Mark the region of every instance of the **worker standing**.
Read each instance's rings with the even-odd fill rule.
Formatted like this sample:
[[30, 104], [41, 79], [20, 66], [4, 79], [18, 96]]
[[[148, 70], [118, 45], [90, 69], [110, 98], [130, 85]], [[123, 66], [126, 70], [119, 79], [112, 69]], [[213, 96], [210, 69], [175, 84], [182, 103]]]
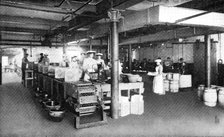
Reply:
[[167, 60], [164, 61], [164, 71], [167, 72], [172, 72], [173, 66], [173, 62], [170, 57], [167, 57]]
[[183, 75], [186, 73], [186, 61], [185, 63], [183, 58], [180, 58], [179, 61], [178, 65], [179, 73]]
[[156, 64], [156, 69], [155, 67], [156, 72], [149, 72], [148, 75], [154, 76], [153, 83], [153, 92], [160, 95], [165, 95], [165, 92], [163, 86], [164, 88], [163, 83], [163, 74], [162, 76], [163, 72], [163, 66], [161, 64], [162, 60], [159, 58], [155, 60]]
[[25, 54], [22, 60], [21, 71], [22, 69], [22, 82], [24, 82], [25, 78], [25, 71], [29, 62], [28, 57], [29, 54]]
[[50, 61], [49, 57], [48, 59], [48, 54], [44, 54], [44, 57], [42, 61], [44, 65], [49, 65]]
[[96, 72], [98, 67], [97, 65], [97, 61], [93, 58], [95, 53], [95, 51], [88, 51], [87, 54], [88, 57], [83, 60], [83, 65], [82, 65], [84, 73], [85, 73], [84, 78], [85, 81], [88, 81], [90, 78], [89, 74], [92, 72]]
[[73, 56], [71, 59], [71, 62], [69, 66], [71, 68], [78, 69], [80, 66], [79, 62], [77, 58], [77, 56]]
[[64, 67], [69, 67], [69, 60], [66, 54], [63, 54], [62, 59], [61, 66]]
[[40, 52], [40, 58], [38, 59], [38, 63], [41, 63], [42, 62], [44, 57], [42, 52], [41, 54]]
[[105, 66], [105, 63], [103, 59], [102, 58], [103, 54], [101, 53], [97, 53], [96, 55], [97, 59], [96, 59], [98, 67], [98, 69], [102, 68], [103, 70]]

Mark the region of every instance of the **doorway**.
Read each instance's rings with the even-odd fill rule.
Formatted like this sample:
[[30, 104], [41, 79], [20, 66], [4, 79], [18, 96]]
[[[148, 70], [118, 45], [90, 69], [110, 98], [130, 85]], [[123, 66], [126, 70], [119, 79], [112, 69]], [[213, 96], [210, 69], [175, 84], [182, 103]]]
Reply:
[[1, 54], [1, 59], [0, 57], [1, 63], [1, 84], [5, 84], [9, 83], [20, 82], [20, 76], [18, 72], [19, 72], [20, 64], [22, 57], [22, 48], [4, 48], [6, 49], [2, 49]]

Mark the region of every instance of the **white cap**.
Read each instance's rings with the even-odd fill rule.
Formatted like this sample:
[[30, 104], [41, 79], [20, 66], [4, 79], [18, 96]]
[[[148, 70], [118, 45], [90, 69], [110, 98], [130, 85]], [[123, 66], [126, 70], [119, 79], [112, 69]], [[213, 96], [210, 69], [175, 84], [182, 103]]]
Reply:
[[159, 63], [163, 61], [160, 59], [156, 59], [155, 62], [159, 62]]
[[95, 51], [90, 50], [86, 52], [86, 54], [95, 53]]
[[97, 53], [96, 56], [103, 56], [103, 54], [101, 53]]

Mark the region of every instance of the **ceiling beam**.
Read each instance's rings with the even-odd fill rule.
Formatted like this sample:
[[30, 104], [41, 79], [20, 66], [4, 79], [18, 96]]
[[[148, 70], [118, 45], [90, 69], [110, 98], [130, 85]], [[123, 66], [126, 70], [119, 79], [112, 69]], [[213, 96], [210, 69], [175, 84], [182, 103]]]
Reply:
[[4, 15], [0, 15], [0, 22], [19, 22], [27, 24], [42, 25], [54, 26], [57, 25], [64, 26], [68, 26], [68, 22], [62, 21], [49, 20], [49, 19], [34, 18], [21, 16], [12, 16]]
[[5, 6], [5, 4], [0, 3], [0, 13], [1, 15], [18, 16], [22, 16], [34, 18], [39, 18], [52, 20], [56, 20], [61, 21], [63, 17], [67, 15], [70, 12], [53, 12], [47, 9], [45, 10], [35, 10], [35, 7], [33, 10], [32, 6], [30, 7], [25, 8], [14, 6]]
[[171, 40], [179, 38], [185, 38], [190, 37], [199, 36], [207, 34], [216, 34], [221, 32], [217, 30], [212, 30], [204, 28], [199, 28], [187, 27], [185, 28], [184, 28], [173, 30], [159, 32], [155, 34], [151, 34], [137, 37], [134, 38], [124, 39], [120, 41], [119, 45], [124, 45], [133, 44], [142, 43], [158, 41], [164, 41]]
[[30, 28], [26, 28], [12, 27], [1, 27], [0, 25], [0, 31], [15, 32], [30, 33], [42, 35], [48, 33], [46, 32], [50, 32], [47, 30], [38, 29]]
[[33, 24], [28, 24], [21, 22], [15, 22], [17, 21], [13, 22], [15, 21], [9, 22], [0, 21], [0, 27], [14, 27], [22, 29], [33, 29], [46, 30], [50, 30], [51, 28], [52, 27], [46, 24], [39, 25]]
[[[33, 2], [21, 0], [17, 0], [17, 1], [12, 3], [11, 1], [5, 0], [1, 0], [0, 5], [5, 6], [30, 10], [40, 11], [53, 13], [62, 14], [71, 14], [71, 12], [77, 9], [84, 4], [76, 2], [74, 2], [67, 3], [63, 2], [60, 6], [61, 7], [57, 7], [56, 2], [54, 1], [48, 1], [50, 0], [39, 2]], [[84, 11], [89, 11], [94, 12], [96, 11], [96, 7], [92, 5], [86, 5], [84, 8], [77, 12], [77, 14], [81, 14]]]
[[52, 13], [63, 14], [69, 14], [70, 12], [66, 10], [60, 9], [62, 8], [50, 7], [46, 7], [34, 5], [29, 4], [31, 5], [25, 4], [11, 4], [4, 2], [0, 2], [0, 6], [3, 7], [3, 6], [5, 7], [9, 7], [22, 9], [31, 10], [46, 12]]

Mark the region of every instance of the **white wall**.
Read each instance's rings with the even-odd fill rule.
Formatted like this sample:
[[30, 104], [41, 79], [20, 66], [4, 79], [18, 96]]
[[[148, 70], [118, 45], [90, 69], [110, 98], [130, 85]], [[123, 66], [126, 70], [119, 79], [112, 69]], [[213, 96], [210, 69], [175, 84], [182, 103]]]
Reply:
[[40, 58], [40, 53], [48, 54], [48, 56], [50, 60], [50, 62], [61, 62], [62, 60], [63, 52], [63, 48], [61, 47], [56, 48], [54, 47], [51, 48], [47, 47], [34, 47], [36, 48], [32, 48], [30, 51], [30, 49], [28, 49], [28, 52], [31, 56], [31, 52], [32, 51], [32, 58], [29, 59], [32, 61], [38, 61], [39, 56]]
[[[28, 60], [31, 61], [38, 61], [39, 56], [41, 56], [38, 54], [43, 53], [47, 53], [50, 60], [50, 62], [61, 62], [62, 60], [63, 51], [62, 47], [57, 48], [51, 47], [53, 48], [45, 47], [35, 47], [31, 48], [27, 48], [27, 52], [29, 55]], [[23, 52], [22, 48], [17, 48], [18, 52], [19, 50], [20, 52], [18, 55], [14, 56], [13, 60], [15, 61], [18, 66], [21, 66], [23, 56]]]

